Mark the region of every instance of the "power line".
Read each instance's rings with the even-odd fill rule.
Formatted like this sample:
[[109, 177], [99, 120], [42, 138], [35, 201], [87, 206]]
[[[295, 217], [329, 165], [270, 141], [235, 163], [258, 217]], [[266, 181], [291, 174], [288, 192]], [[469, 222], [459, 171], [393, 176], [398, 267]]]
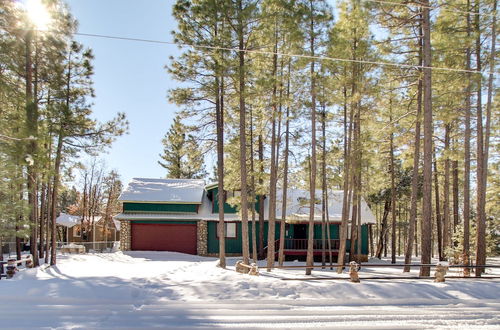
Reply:
[[[250, 53], [265, 55], [274, 55], [286, 57], [291, 57], [313, 59], [322, 61], [323, 60], [338, 62], [349, 62], [354, 63], [397, 67], [419, 69], [426, 69], [451, 72], [483, 74], [490, 74], [490, 72], [484, 71], [469, 70], [444, 67], [429, 67], [416, 65], [388, 62], [349, 59], [324, 56], [316, 56], [300, 54], [289, 54], [285, 53], [259, 50], [253, 50], [249, 49], [241, 50], [237, 48], [226, 47], [205, 45], [199, 45], [180, 43], [165, 41], [148, 39], [127, 37], [106, 35], [102, 34], [95, 34], [76, 32], [73, 34], [80, 36], [92, 37], [128, 41], [141, 42], [159, 44], [176, 45], [180, 47], [185, 47], [216, 50], [220, 50]], [[497, 75], [493, 71], [492, 75]]]
[[468, 14], [481, 16], [485, 16], [496, 17], [496, 10], [492, 13], [486, 13], [474, 12], [457, 9], [450, 9], [439, 7], [434, 7], [415, 2], [416, 3], [403, 3], [381, 0], [360, 0], [362, 1], [382, 4], [396, 6], [411, 8], [412, 7], [417, 7], [424, 8], [432, 10], [439, 10], [441, 11], [462, 14]]

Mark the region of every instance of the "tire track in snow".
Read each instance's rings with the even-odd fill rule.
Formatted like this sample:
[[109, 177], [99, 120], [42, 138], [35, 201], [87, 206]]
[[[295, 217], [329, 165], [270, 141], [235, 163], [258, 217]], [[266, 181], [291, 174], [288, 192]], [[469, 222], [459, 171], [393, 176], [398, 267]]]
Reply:
[[[245, 302], [226, 302], [208, 301], [186, 302], [172, 301], [162, 304], [144, 305], [138, 308], [126, 303], [109, 305], [92, 304], [70, 305], [45, 303], [37, 305], [30, 313], [30, 317], [38, 320], [37, 327], [74, 328], [141, 328], [159, 326], [165, 328], [210, 328], [214, 327], [233, 328], [347, 328], [437, 328], [500, 328], [500, 302], [468, 303], [463, 301], [459, 304], [433, 305], [392, 305], [376, 304], [369, 306], [350, 306], [322, 305], [314, 301], [285, 301], [266, 302], [260, 304]], [[9, 328], [28, 328], [33, 325], [32, 321], [22, 317], [27, 312], [15, 304], [2, 308], [2, 326]]]

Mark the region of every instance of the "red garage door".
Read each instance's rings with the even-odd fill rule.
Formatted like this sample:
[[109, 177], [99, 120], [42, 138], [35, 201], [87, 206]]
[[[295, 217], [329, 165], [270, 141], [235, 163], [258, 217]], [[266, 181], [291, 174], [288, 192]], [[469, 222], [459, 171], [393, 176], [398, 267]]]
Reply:
[[195, 224], [140, 224], [132, 223], [131, 248], [133, 250], [162, 251], [169, 251], [180, 252], [190, 254], [197, 254], [197, 233]]

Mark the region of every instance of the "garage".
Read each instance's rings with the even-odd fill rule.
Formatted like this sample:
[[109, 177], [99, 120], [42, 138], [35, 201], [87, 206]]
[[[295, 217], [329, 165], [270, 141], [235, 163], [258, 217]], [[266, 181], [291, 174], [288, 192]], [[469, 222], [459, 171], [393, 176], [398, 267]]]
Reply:
[[131, 223], [131, 249], [134, 250], [159, 251], [170, 251], [197, 255], [197, 233], [196, 224], [171, 224], [167, 223], [157, 224]]

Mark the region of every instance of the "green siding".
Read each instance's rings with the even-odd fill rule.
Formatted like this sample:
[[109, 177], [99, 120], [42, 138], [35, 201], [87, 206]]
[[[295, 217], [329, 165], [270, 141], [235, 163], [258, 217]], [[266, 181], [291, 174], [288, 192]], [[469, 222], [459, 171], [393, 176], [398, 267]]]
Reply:
[[[339, 225], [334, 224], [330, 224], [330, 235], [331, 239], [339, 239]], [[314, 233], [314, 239], [322, 239], [322, 226], [320, 223], [319, 225], [315, 224]], [[325, 240], [327, 237], [327, 232], [325, 232]]]
[[[237, 221], [237, 238], [226, 238], [226, 253], [242, 254], [242, 246], [241, 223]], [[219, 241], [216, 234], [218, 222], [214, 221], [208, 221], [208, 253], [219, 253]], [[267, 245], [268, 225], [267, 221], [264, 224], [264, 237], [265, 245]], [[251, 223], [249, 223], [249, 232], [250, 252], [252, 252], [252, 245], [251, 247], [252, 236]], [[279, 223], [276, 223], [275, 239], [279, 239]], [[258, 223], [256, 223], [256, 231], [257, 239], [260, 231], [260, 227]], [[259, 243], [257, 240], [257, 248], [259, 248]]]
[[198, 204], [166, 204], [144, 203], [134, 203], [125, 202], [123, 205], [123, 212], [159, 212], [182, 213], [197, 213], [198, 209]]
[[[212, 213], [219, 213], [218, 193], [218, 187], [213, 188], [215, 189], [211, 189], [213, 198], [213, 204]], [[234, 214], [237, 213], [237, 208], [232, 206], [227, 203], [224, 203], [224, 213], [230, 214]]]
[[361, 250], [362, 254], [367, 255], [368, 255], [368, 233], [369, 235], [368, 228], [368, 224], [367, 226], [366, 224], [361, 226], [362, 247]]
[[[368, 255], [368, 224], [367, 226], [366, 224], [361, 226], [361, 240], [362, 238], [361, 245], [361, 254]], [[346, 251], [349, 252], [350, 252], [350, 240], [347, 241]]]
[[[216, 234], [217, 228], [217, 221], [208, 221], [208, 253], [218, 253], [219, 249], [219, 241]], [[242, 246], [241, 223], [237, 221], [237, 238], [226, 238], [226, 253], [242, 253], [241, 244]], [[339, 239], [339, 225], [335, 224], [330, 224], [331, 239]], [[285, 238], [293, 238], [294, 226], [295, 225], [291, 224], [286, 226], [288, 227]], [[315, 225], [315, 239], [321, 239], [321, 225]], [[264, 245], [267, 245], [268, 225], [267, 220], [264, 224]], [[276, 221], [275, 240], [279, 239], [280, 233], [280, 223]], [[252, 234], [251, 231], [251, 223], [249, 223], [249, 232], [250, 252], [252, 252], [251, 241]], [[260, 230], [259, 223], [256, 223], [256, 234], [258, 238]], [[256, 245], [259, 245], [258, 240]]]
[[[218, 196], [218, 187], [216, 187], [211, 189], [210, 188], [209, 192], [213, 197], [213, 202], [212, 213], [219, 213]], [[224, 203], [224, 213], [231, 214], [236, 214], [238, 211], [237, 207], [234, 207], [227, 203]], [[255, 206], [255, 209], [258, 213], [260, 202], [258, 196], [257, 199]]]

